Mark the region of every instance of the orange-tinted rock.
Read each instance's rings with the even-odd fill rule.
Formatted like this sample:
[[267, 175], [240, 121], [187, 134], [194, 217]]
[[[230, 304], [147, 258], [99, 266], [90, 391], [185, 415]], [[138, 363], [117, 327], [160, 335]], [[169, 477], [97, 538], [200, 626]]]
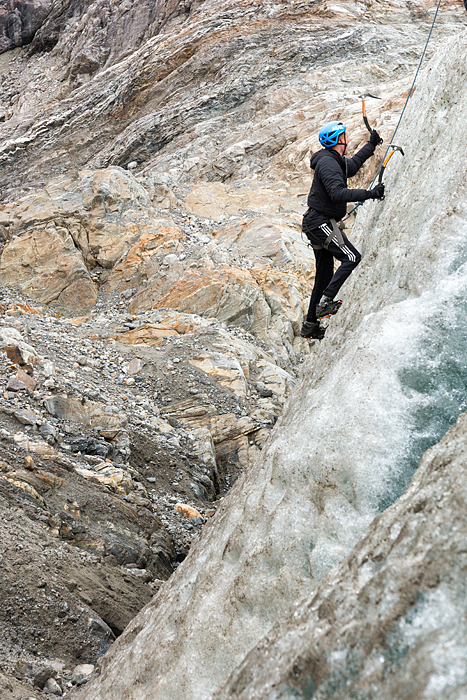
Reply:
[[24, 459], [26, 469], [33, 471], [35, 468], [35, 464], [33, 458], [29, 455], [27, 455]]
[[295, 198], [290, 196], [287, 186], [283, 182], [273, 185], [254, 181], [250, 181], [241, 188], [219, 182], [202, 183], [195, 186], [184, 200], [184, 205], [187, 210], [198, 216], [216, 219], [220, 216], [238, 215], [245, 210], [250, 210], [272, 214], [285, 209], [300, 212], [302, 208], [300, 202]]
[[238, 396], [245, 398], [248, 393], [248, 386], [241, 366], [238, 360], [234, 357], [230, 355], [222, 353], [210, 353], [190, 359], [189, 363], [211, 376], [215, 376], [220, 385], [231, 390]]
[[32, 391], [36, 388], [37, 384], [36, 380], [26, 372], [21, 369], [17, 369], [17, 379], [25, 384], [26, 387]]
[[160, 345], [164, 340], [164, 336], [174, 336], [178, 335], [177, 331], [173, 328], [168, 327], [162, 324], [149, 324], [116, 336], [116, 339], [121, 342], [128, 345]]
[[149, 210], [150, 201], [146, 191], [131, 174], [116, 167], [97, 171], [82, 171], [70, 177], [62, 177], [51, 180], [47, 187], [1, 208], [1, 220], [8, 232], [9, 241], [3, 251], [0, 266], [0, 283], [13, 286], [44, 303], [53, 303], [68, 313], [85, 313], [94, 306], [97, 295], [97, 285], [90, 272], [96, 265], [109, 269], [128, 251], [143, 231], [152, 231], [154, 227]]
[[160, 266], [156, 258], [160, 256], [170, 254], [183, 249], [181, 241], [182, 235], [181, 230], [175, 226], [171, 226], [169, 220], [155, 220], [143, 230], [138, 239], [116, 265], [109, 278], [107, 285], [108, 289], [112, 290], [118, 288], [122, 290], [139, 285], [144, 280], [159, 272]]
[[74, 246], [72, 238], [67, 233], [63, 235], [53, 227], [43, 227], [28, 231], [9, 243], [3, 251], [0, 264], [0, 282], [5, 285], [17, 287], [23, 292], [33, 297], [42, 303], [54, 303], [67, 310], [85, 311], [94, 305], [97, 297], [97, 288], [91, 279], [81, 256]]
[[7, 356], [14, 364], [20, 365], [25, 364], [22, 354], [18, 346], [10, 346], [6, 345], [5, 349]]
[[33, 348], [27, 344], [20, 341], [18, 344], [5, 346], [5, 351], [8, 357], [14, 364], [26, 367], [33, 365], [37, 360], [37, 356]]
[[135, 296], [130, 305], [130, 312], [136, 312], [157, 308], [172, 308], [178, 311], [210, 317], [214, 317], [221, 321], [256, 329], [266, 327], [270, 312], [258, 286], [248, 271], [222, 265], [219, 269], [187, 269], [182, 276], [172, 282], [168, 290], [158, 278], [151, 282]]
[[203, 519], [202, 515], [193, 507], [182, 503], [178, 503], [173, 506], [177, 511], [187, 518], [191, 520], [195, 518]]

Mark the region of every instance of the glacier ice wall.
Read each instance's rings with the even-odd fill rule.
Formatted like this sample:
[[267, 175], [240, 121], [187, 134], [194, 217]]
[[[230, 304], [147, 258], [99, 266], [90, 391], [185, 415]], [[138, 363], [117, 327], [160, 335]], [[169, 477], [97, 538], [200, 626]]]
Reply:
[[342, 563], [333, 569], [305, 600], [298, 601], [237, 667], [221, 691], [215, 693], [212, 700], [389, 700], [404, 698], [422, 700], [465, 700], [467, 683], [467, 551], [465, 545], [467, 534], [467, 471], [467, 413], [463, 413], [441, 441], [427, 451], [404, 495], [372, 522], [365, 535]]
[[467, 391], [466, 295], [467, 287], [467, 167], [464, 152], [467, 135], [467, 36], [465, 31], [439, 51], [419, 80], [396, 140], [407, 151], [404, 159], [395, 154], [387, 171], [387, 197], [383, 203], [365, 203], [353, 232], [365, 258], [344, 289], [344, 304], [338, 317], [333, 318], [326, 338], [304, 368], [302, 381], [294, 392], [259, 463], [238, 483], [177, 572], [126, 630], [104, 659], [100, 678], [83, 692], [86, 700], [184, 700], [189, 697], [208, 698], [262, 636], [299, 596], [306, 594], [336, 564], [345, 557], [379, 511], [400, 495], [426, 447], [437, 442], [465, 406]]

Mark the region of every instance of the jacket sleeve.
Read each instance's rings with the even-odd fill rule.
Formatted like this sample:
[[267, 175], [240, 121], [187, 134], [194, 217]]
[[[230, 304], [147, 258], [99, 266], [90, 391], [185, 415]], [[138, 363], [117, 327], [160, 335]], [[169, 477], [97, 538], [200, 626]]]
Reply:
[[315, 170], [315, 175], [318, 175], [330, 199], [334, 202], [351, 202], [364, 201], [369, 198], [367, 190], [361, 189], [351, 189], [347, 188], [341, 168], [338, 162], [330, 158], [323, 158], [318, 164]]
[[347, 168], [347, 177], [353, 177], [358, 171], [366, 160], [372, 156], [375, 150], [375, 146], [368, 141], [353, 157], [349, 159], [345, 159], [346, 164]]

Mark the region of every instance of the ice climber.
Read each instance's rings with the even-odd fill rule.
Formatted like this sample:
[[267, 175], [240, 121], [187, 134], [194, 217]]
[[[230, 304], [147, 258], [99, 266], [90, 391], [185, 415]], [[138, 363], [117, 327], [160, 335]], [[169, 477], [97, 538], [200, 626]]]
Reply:
[[[333, 121], [322, 127], [319, 133], [319, 140], [323, 148], [312, 155], [310, 164], [314, 172], [313, 182], [308, 198], [308, 209], [303, 218], [302, 229], [312, 244], [316, 261], [316, 275], [306, 319], [301, 328], [301, 337], [320, 339], [324, 336], [325, 329], [320, 326], [319, 319], [325, 316], [335, 314], [342, 303], [334, 300], [337, 293], [345, 281], [361, 260], [361, 256], [336, 223], [343, 218], [347, 210], [346, 202], [359, 202], [369, 199], [382, 199], [384, 195], [384, 184], [377, 184], [372, 190], [358, 189], [348, 189], [347, 178], [355, 175], [367, 159], [374, 154], [375, 149], [382, 141], [377, 131], [373, 130], [367, 143], [350, 159], [344, 157], [347, 151], [346, 129], [342, 122]], [[334, 257], [341, 263], [334, 274]]]

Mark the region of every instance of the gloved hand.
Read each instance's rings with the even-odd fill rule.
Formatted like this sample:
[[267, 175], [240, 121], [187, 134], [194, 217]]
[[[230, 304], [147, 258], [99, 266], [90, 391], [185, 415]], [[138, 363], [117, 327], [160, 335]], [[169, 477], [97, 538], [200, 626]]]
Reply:
[[385, 195], [385, 187], [384, 183], [379, 183], [372, 189], [367, 191], [369, 196], [369, 199], [376, 199], [380, 200], [384, 199]]
[[382, 139], [377, 131], [373, 129], [370, 135], [369, 142], [376, 147], [377, 146], [383, 143], [383, 139]]

